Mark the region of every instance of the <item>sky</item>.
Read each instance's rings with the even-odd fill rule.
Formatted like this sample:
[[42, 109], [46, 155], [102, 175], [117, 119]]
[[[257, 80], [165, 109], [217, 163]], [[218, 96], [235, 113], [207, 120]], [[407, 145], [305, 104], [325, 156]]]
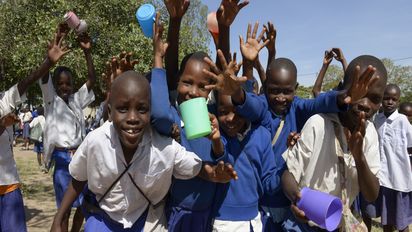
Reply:
[[[259, 21], [260, 24], [265, 23], [269, 20], [273, 22], [277, 30], [276, 46], [277, 50], [276, 57], [286, 57], [290, 59], [296, 64], [298, 71], [298, 80], [301, 85], [308, 86], [313, 85], [323, 60], [324, 51], [333, 47], [341, 47], [348, 63], [357, 56], [364, 54], [374, 55], [379, 58], [390, 58], [400, 65], [412, 65], [412, 0], [346, 0], [342, 1], [330, 0], [312, 0], [308, 1], [302, 0], [249, 0], [249, 4], [241, 10], [231, 28], [231, 51], [240, 54], [238, 35], [246, 36], [247, 24]], [[209, 12], [217, 10], [221, 0], [201, 0], [209, 7]], [[260, 54], [260, 61], [265, 68], [267, 60], [267, 51], [264, 47]], [[209, 47], [213, 53], [215, 49], [212, 40]], [[331, 64], [341, 64], [334, 60]]]

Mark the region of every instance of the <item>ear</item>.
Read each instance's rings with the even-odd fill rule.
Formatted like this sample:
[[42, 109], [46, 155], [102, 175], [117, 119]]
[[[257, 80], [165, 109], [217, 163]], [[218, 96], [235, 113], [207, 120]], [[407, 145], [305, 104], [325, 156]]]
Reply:
[[111, 115], [112, 109], [111, 108], [111, 104], [109, 103], [107, 103], [107, 109], [108, 117], [108, 121], [112, 122], [110, 121], [112, 121]]

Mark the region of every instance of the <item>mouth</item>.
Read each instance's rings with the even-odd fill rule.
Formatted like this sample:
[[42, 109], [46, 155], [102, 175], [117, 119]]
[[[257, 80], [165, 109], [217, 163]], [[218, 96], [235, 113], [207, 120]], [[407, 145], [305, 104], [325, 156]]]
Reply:
[[123, 134], [126, 140], [130, 143], [135, 144], [139, 139], [143, 131], [143, 129], [141, 128], [125, 128], [127, 129], [122, 129]]

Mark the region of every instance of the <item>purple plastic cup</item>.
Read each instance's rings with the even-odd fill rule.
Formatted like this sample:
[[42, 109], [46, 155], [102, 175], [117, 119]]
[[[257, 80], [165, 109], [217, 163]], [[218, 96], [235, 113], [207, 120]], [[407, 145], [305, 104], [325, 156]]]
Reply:
[[297, 207], [305, 212], [306, 217], [317, 224], [324, 229], [331, 231], [335, 230], [339, 225], [341, 220], [343, 207], [341, 199], [335, 196], [322, 192], [310, 189], [305, 187], [301, 191], [301, 199], [297, 203]]

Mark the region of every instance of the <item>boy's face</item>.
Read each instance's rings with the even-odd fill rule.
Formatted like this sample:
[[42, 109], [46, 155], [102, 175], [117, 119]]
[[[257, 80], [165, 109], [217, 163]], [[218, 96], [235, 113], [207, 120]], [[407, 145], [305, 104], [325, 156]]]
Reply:
[[411, 122], [412, 124], [412, 107], [410, 106], [404, 106], [406, 107], [401, 107], [399, 111], [401, 113], [407, 116], [410, 123]]
[[293, 73], [286, 69], [282, 68], [278, 69], [270, 70], [268, 78], [266, 81], [264, 89], [267, 100], [269, 104], [270, 109], [277, 115], [285, 115], [289, 109], [295, 95], [296, 87], [297, 86], [296, 79], [293, 74]]
[[385, 114], [390, 114], [394, 112], [398, 108], [400, 99], [400, 94], [397, 90], [396, 88], [386, 88], [384, 92], [382, 103], [383, 110]]
[[226, 134], [231, 137], [235, 137], [237, 134], [242, 132], [242, 129], [244, 129], [246, 124], [246, 119], [243, 118], [239, 116], [236, 112], [234, 105], [232, 104], [230, 96], [219, 96], [218, 103], [219, 103], [218, 108], [218, 118], [219, 124], [222, 129], [225, 133]]
[[134, 153], [142, 139], [146, 127], [150, 121], [150, 97], [149, 86], [140, 84], [135, 81], [126, 80], [121, 83], [116, 83], [117, 85], [113, 86], [108, 107], [110, 117], [113, 122], [114, 127], [119, 137], [124, 153], [130, 152]]
[[204, 62], [193, 59], [188, 59], [187, 63], [183, 72], [180, 77], [177, 89], [178, 93], [178, 98], [177, 96], [178, 105], [185, 101], [189, 100], [193, 98], [202, 97], [207, 98], [210, 92], [204, 87], [212, 83], [211, 79], [207, 75], [203, 73], [203, 69], [209, 70], [209, 66]]
[[71, 76], [68, 75], [64, 72], [62, 72], [56, 82], [56, 87], [55, 85], [56, 90], [56, 94], [66, 102], [67, 102], [69, 97], [72, 93], [73, 89]]
[[[386, 78], [380, 78], [372, 84], [374, 85], [369, 86], [367, 94], [361, 99], [356, 102], [351, 103], [351, 106], [349, 110], [343, 114], [348, 117], [349, 120], [357, 125], [359, 122], [359, 117], [362, 110], [365, 114], [365, 119], [367, 120], [371, 119], [374, 114], [378, 111], [381, 105], [383, 94], [386, 84]], [[366, 66], [362, 69], [361, 67], [361, 74], [366, 70]], [[377, 71], [373, 76], [381, 75]], [[348, 75], [355, 76], [354, 71]], [[350, 78], [353, 79], [355, 78]]]

